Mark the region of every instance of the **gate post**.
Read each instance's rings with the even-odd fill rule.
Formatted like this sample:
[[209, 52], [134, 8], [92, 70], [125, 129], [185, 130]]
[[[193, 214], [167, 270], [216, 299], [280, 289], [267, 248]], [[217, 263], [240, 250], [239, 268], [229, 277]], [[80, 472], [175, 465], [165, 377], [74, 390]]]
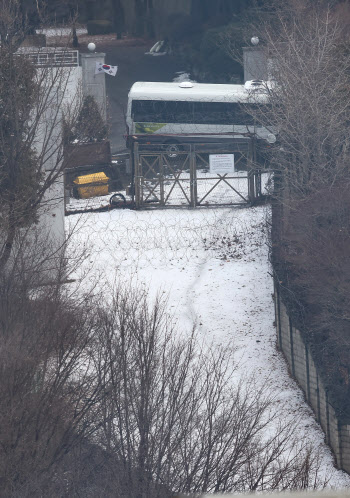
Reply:
[[139, 145], [136, 141], [134, 144], [134, 155], [133, 153], [134, 167], [135, 174], [134, 178], [135, 194], [135, 206], [138, 210], [141, 206], [142, 201], [141, 190], [141, 176], [142, 174], [140, 161], [139, 154]]
[[251, 168], [250, 168], [248, 172], [248, 198], [250, 203], [252, 204], [254, 201], [255, 196], [254, 195], [254, 174]]
[[158, 157], [158, 169], [159, 171], [158, 176], [160, 191], [160, 204], [161, 206], [165, 206], [164, 184], [164, 157], [163, 159], [164, 155], [162, 152]]
[[259, 199], [262, 195], [261, 178], [262, 173], [261, 169], [259, 169], [255, 171], [255, 198]]
[[253, 203], [254, 199], [254, 175], [252, 165], [253, 154], [252, 139], [250, 139], [248, 145], [247, 158], [247, 162], [248, 192], [248, 198], [250, 203]]
[[190, 185], [191, 207], [196, 207], [197, 203], [197, 186], [196, 165], [196, 161], [195, 146], [191, 143], [190, 148]]

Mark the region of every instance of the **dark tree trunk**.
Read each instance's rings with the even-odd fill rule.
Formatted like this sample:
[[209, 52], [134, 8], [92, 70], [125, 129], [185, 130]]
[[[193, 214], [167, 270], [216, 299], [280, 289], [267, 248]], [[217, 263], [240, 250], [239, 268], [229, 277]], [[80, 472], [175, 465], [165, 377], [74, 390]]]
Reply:
[[201, 23], [209, 21], [213, 17], [218, 16], [216, 15], [226, 16], [228, 22], [233, 14], [239, 14], [245, 9], [251, 5], [251, 0], [215, 0], [217, 1], [209, 0], [192, 0], [191, 7], [191, 15]]
[[136, 28], [136, 36], [147, 36], [151, 38], [155, 36], [154, 22], [153, 9], [153, 0], [135, 0], [135, 6]]
[[125, 29], [125, 21], [124, 8], [123, 8], [121, 0], [113, 0], [112, 4], [113, 8], [113, 19], [116, 32], [117, 39], [121, 39], [123, 33]]
[[153, 0], [146, 0], [147, 4], [147, 5], [146, 28], [148, 37], [153, 38], [154, 38], [155, 34], [154, 23]]
[[9, 221], [9, 228], [6, 235], [6, 239], [3, 245], [2, 252], [0, 258], [0, 273], [2, 273], [11, 255], [12, 250], [16, 234], [15, 223], [15, 217], [14, 210], [12, 206], [10, 206]]
[[72, 29], [72, 44], [74, 48], [78, 48], [79, 47], [79, 43], [77, 35], [75, 23], [74, 22]]
[[23, 17], [22, 16], [23, 21], [23, 25], [25, 29], [26, 34], [31, 35], [36, 35], [36, 28], [38, 28], [40, 24], [40, 20], [39, 13], [37, 8], [37, 4], [32, 0], [21, 0], [20, 5]]
[[87, 19], [89, 20], [93, 20], [94, 18], [94, 0], [87, 0], [86, 3], [86, 11]]
[[79, 43], [77, 35], [76, 26], [76, 20], [78, 11], [78, 7], [77, 3], [74, 2], [74, 3], [70, 5], [69, 13], [70, 15], [70, 19], [72, 23], [72, 44], [74, 48], [78, 48], [79, 47]]
[[197, 20], [201, 23], [205, 21], [207, 19], [208, 15], [208, 1], [206, 0], [192, 0], [191, 7], [191, 16]]
[[145, 1], [143, 0], [135, 0], [135, 7], [136, 29], [136, 35], [139, 36], [143, 36], [145, 31], [145, 13], [146, 15], [145, 8]]

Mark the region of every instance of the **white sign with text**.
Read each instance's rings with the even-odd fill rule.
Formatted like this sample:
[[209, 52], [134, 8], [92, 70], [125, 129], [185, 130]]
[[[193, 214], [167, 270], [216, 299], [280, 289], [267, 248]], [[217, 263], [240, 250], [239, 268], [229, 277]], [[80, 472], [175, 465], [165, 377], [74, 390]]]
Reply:
[[234, 173], [234, 154], [210, 154], [209, 159], [210, 173], [223, 175], [226, 174]]

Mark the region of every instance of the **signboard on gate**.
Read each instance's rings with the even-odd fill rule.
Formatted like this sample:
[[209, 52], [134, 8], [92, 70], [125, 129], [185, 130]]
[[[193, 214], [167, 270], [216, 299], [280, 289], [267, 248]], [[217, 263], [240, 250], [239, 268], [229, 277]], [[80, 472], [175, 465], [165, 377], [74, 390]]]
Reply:
[[209, 159], [210, 173], [223, 175], [226, 174], [234, 173], [234, 154], [210, 154]]

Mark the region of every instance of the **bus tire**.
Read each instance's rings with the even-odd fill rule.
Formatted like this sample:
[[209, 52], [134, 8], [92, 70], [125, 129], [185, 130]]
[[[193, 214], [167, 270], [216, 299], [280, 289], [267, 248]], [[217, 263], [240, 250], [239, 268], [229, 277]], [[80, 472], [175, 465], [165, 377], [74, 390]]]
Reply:
[[124, 207], [126, 204], [126, 199], [124, 195], [120, 193], [115, 193], [117, 194], [114, 194], [110, 197], [109, 202], [112, 207]]
[[176, 141], [167, 141], [166, 143], [165, 141], [162, 147], [165, 152], [169, 158], [176, 158], [179, 154], [180, 151], [182, 151], [182, 146]]

